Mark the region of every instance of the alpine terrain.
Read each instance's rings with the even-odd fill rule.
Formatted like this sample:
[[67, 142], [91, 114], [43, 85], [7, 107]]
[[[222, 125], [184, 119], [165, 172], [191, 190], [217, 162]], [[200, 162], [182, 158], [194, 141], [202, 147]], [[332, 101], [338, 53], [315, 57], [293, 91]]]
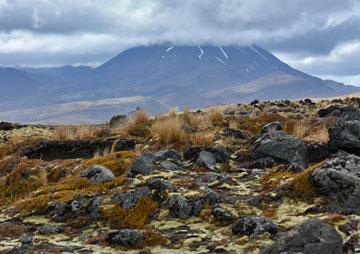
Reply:
[[343, 95], [358, 91], [359, 88], [344, 85], [333, 81], [323, 80], [306, 74], [294, 69], [257, 45], [247, 47], [229, 46], [173, 46], [165, 44], [131, 48], [95, 68], [83, 66], [76, 67], [70, 66], [51, 68], [0, 68], [0, 84], [2, 91], [0, 95], [0, 119], [11, 121], [57, 123], [103, 122], [114, 114], [128, 114], [138, 107], [144, 108], [150, 113], [157, 113], [175, 107], [182, 109], [186, 107], [195, 108], [224, 103], [232, 103], [249, 102], [253, 100], [294, 99], [310, 97], [325, 97]]

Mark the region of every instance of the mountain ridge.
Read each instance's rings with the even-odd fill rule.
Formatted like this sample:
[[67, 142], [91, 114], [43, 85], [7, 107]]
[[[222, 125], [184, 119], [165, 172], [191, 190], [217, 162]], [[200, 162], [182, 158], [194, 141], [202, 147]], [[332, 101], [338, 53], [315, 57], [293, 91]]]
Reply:
[[[186, 108], [199, 108], [213, 104], [247, 102], [254, 99], [268, 100], [275, 99], [300, 99], [306, 97], [331, 97], [360, 91], [360, 88], [349, 86], [333, 81], [323, 80], [297, 70], [288, 65], [266, 50], [256, 45], [244, 47], [236, 46], [213, 46], [209, 45], [195, 46], [176, 46], [169, 44], [158, 44], [156, 45], [135, 47], [124, 51], [95, 68], [84, 66], [65, 66], [57, 68], [34, 68], [8, 69], [0, 68], [0, 85], [5, 92], [0, 98], [1, 114], [7, 116], [6, 112], [30, 108], [45, 108], [52, 105], [58, 105], [83, 101], [95, 101], [112, 98], [124, 98], [138, 96], [152, 99], [148, 101], [160, 102], [161, 106], [145, 103], [149, 113], [157, 113], [162, 107], [166, 110], [173, 107]], [[118, 113], [127, 114], [131, 112], [120, 109]], [[31, 121], [32, 117], [27, 115], [26, 120]], [[12, 82], [18, 82], [13, 86], [9, 86]], [[15, 91], [22, 89], [20, 95]], [[29, 98], [28, 93], [34, 94]], [[93, 120], [97, 122], [96, 116]]]

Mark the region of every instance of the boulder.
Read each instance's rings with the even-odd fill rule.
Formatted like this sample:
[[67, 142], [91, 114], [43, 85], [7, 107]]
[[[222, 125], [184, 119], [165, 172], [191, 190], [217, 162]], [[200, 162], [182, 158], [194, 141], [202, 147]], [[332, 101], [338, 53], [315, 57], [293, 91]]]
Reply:
[[274, 159], [270, 157], [264, 157], [266, 158], [261, 158], [250, 162], [243, 166], [247, 167], [245, 168], [254, 169], [264, 169], [273, 167], [273, 166], [275, 163]]
[[160, 162], [160, 170], [165, 171], [172, 171], [181, 169], [181, 165], [178, 164], [180, 163], [176, 163], [172, 161], [168, 160]]
[[215, 207], [212, 211], [212, 213], [215, 219], [222, 224], [226, 224], [231, 223], [233, 222], [235, 218], [234, 218], [233, 214], [225, 209], [224, 209], [220, 207]]
[[123, 229], [119, 231], [111, 238], [110, 242], [113, 244], [118, 245], [120, 245], [126, 247], [135, 247], [141, 244], [144, 239], [144, 236], [142, 232], [138, 230], [130, 229]]
[[329, 116], [338, 116], [342, 114], [344, 112], [350, 111], [354, 110], [354, 108], [347, 106], [343, 107], [339, 105], [330, 105], [329, 107], [323, 108], [318, 111], [318, 116], [321, 118]]
[[176, 194], [170, 197], [168, 201], [168, 207], [170, 216], [174, 218], [178, 218], [182, 219], [187, 218], [193, 215], [197, 217], [200, 213], [202, 208], [202, 204], [201, 200], [197, 199], [193, 200], [190, 200], [183, 196]]
[[277, 233], [278, 229], [276, 225], [268, 219], [264, 217], [251, 215], [247, 215], [241, 217], [233, 223], [232, 228], [232, 233], [236, 235], [241, 235], [254, 236], [259, 235], [266, 232], [271, 233], [269, 234], [274, 235]]
[[198, 158], [197, 163], [199, 166], [203, 166], [208, 169], [212, 171], [215, 171], [216, 169], [216, 160], [215, 156], [211, 153], [206, 151], [201, 151]]
[[80, 174], [81, 177], [86, 178], [91, 181], [97, 183], [103, 183], [107, 181], [109, 181], [115, 178], [115, 177], [111, 170], [108, 169], [102, 166], [96, 165], [95, 165], [88, 168]]
[[259, 253], [264, 254], [294, 253], [312, 254], [343, 254], [343, 249], [342, 238], [338, 232], [332, 227], [320, 221], [315, 219], [311, 219], [297, 226], [280, 236], [278, 240], [275, 243], [264, 249]]
[[328, 144], [331, 152], [335, 152], [339, 150], [342, 150], [359, 155], [360, 155], [360, 110], [355, 110], [343, 113], [337, 120], [333, 127], [329, 128], [329, 140]]
[[215, 158], [216, 162], [219, 163], [224, 163], [228, 162], [230, 158], [230, 154], [225, 148], [221, 147], [210, 147], [205, 150], [206, 151], [212, 153]]
[[179, 161], [181, 160], [181, 156], [176, 150], [172, 149], [168, 150], [164, 150], [154, 153], [153, 154], [154, 158], [155, 156], [155, 161], [164, 161], [170, 159], [175, 161]]
[[44, 235], [53, 234], [58, 234], [63, 233], [65, 229], [64, 226], [59, 226], [55, 225], [45, 224], [39, 228], [39, 233]]
[[207, 189], [205, 192], [204, 198], [205, 202], [212, 206], [213, 206], [220, 203], [224, 200], [224, 198], [221, 194], [210, 189]]
[[184, 159], [187, 160], [193, 161], [193, 162], [197, 161], [198, 158], [200, 153], [203, 149], [201, 147], [197, 146], [192, 146], [190, 147], [189, 147], [185, 150], [183, 156], [184, 154]]
[[283, 130], [283, 127], [281, 122], [277, 121], [269, 123], [262, 127], [262, 128], [260, 131], [261, 136], [262, 134], [271, 133], [271, 132]]
[[245, 139], [246, 137], [246, 135], [240, 130], [232, 128], [227, 127], [222, 130], [221, 134], [226, 137], [231, 137], [237, 139]]
[[310, 179], [316, 191], [328, 198], [329, 202], [327, 209], [343, 213], [360, 213], [360, 157], [340, 151], [329, 160], [324, 163], [318, 168], [313, 171], [310, 177]]
[[153, 154], [149, 153], [146, 153], [142, 155], [137, 157], [136, 157], [129, 169], [128, 177], [134, 177], [138, 175], [151, 175], [155, 169], [155, 157]]
[[308, 142], [305, 144], [306, 146], [308, 157], [309, 164], [310, 163], [317, 163], [322, 161], [329, 157], [329, 149], [327, 144], [320, 142], [314, 141], [312, 142]]
[[135, 206], [140, 199], [144, 197], [150, 197], [150, 191], [148, 187], [139, 187], [139, 188], [125, 192], [115, 194], [112, 198], [112, 200], [118, 203], [124, 209], [129, 209]]
[[170, 182], [160, 178], [152, 178], [147, 181], [146, 184], [151, 191], [151, 197], [155, 200], [159, 201], [160, 202], [164, 201], [167, 197], [168, 192], [172, 191], [175, 189], [173, 185]]
[[276, 161], [280, 163], [297, 163], [303, 167], [306, 168], [308, 164], [306, 147], [303, 141], [297, 138], [282, 131], [275, 131], [274, 133], [262, 135], [259, 139], [254, 142], [254, 146], [253, 153], [255, 158], [258, 159], [270, 157]]

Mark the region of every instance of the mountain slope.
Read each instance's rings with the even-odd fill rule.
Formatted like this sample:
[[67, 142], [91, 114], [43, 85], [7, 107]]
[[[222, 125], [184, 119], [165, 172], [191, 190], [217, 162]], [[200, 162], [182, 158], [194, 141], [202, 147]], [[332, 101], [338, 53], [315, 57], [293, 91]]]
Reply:
[[[181, 109], [185, 107], [197, 108], [220, 103], [235, 103], [257, 99], [267, 100], [276, 99], [292, 99], [308, 97], [317, 97], [336, 96], [360, 91], [357, 87], [348, 86], [332, 81], [319, 79], [299, 71], [286, 64], [267, 51], [256, 45], [245, 47], [232, 46], [220, 47], [207, 45], [199, 46], [174, 46], [165, 44], [158, 45], [135, 47], [125, 51], [99, 66], [94, 68], [83, 66], [76, 67], [68, 66], [53, 68], [0, 69], [0, 86], [5, 92], [0, 96], [1, 102], [0, 117], [5, 120], [10, 116], [7, 112], [15, 110], [18, 121], [40, 120], [35, 112], [45, 112], [48, 107], [54, 105], [74, 105], [78, 102], [87, 101], [97, 101], [111, 98], [115, 99], [130, 98], [137, 96], [147, 98], [147, 102], [138, 105], [147, 107], [151, 114], [177, 106]], [[61, 113], [57, 109], [53, 116], [48, 114], [40, 121], [46, 121], [50, 119], [61, 119], [57, 116], [63, 115], [65, 120], [67, 114], [77, 120], [74, 113], [65, 110]], [[130, 107], [136, 107], [136, 101], [126, 106], [116, 108], [118, 113], [125, 114], [131, 111]], [[96, 113], [93, 120], [90, 115], [87, 120], [96, 122], [114, 111], [110, 110], [101, 117]], [[104, 109], [95, 103], [94, 110], [98, 107], [99, 112]], [[27, 117], [21, 118], [21, 109]], [[37, 108], [32, 111], [25, 111], [29, 108]]]

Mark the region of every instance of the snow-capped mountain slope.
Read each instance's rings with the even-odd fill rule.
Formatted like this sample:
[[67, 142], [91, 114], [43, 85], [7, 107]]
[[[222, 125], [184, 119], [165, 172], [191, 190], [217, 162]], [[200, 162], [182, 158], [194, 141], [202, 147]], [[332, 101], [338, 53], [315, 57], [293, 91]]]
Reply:
[[[131, 48], [123, 52], [96, 68], [67, 66], [58, 68], [47, 68], [14, 70], [0, 69], [0, 87], [6, 91], [12, 87], [21, 87], [21, 93], [12, 92], [5, 96], [1, 96], [0, 112], [8, 111], [16, 109], [17, 116], [21, 116], [21, 108], [27, 109], [36, 107], [36, 111], [26, 111], [26, 120], [39, 119], [31, 116], [31, 112], [39, 112], [50, 105], [60, 105], [82, 101], [96, 101], [112, 98], [121, 98], [139, 96], [147, 99], [146, 105], [151, 113], [177, 106], [181, 109], [185, 107], [200, 107], [220, 103], [234, 103], [259, 99], [279, 99], [333, 96], [360, 91], [357, 87], [348, 86], [332, 81], [325, 81], [301, 72], [284, 63], [269, 52], [256, 45], [247, 47], [231, 46], [178, 46], [166, 44]], [[129, 107], [124, 106], [123, 110], [119, 109], [119, 113], [129, 113]], [[99, 114], [94, 115], [94, 122], [103, 109], [99, 108]], [[151, 108], [151, 102], [158, 105]], [[14, 76], [15, 72], [23, 78]], [[61, 111], [56, 113], [61, 116]], [[93, 110], [97, 108], [96, 103]]]

